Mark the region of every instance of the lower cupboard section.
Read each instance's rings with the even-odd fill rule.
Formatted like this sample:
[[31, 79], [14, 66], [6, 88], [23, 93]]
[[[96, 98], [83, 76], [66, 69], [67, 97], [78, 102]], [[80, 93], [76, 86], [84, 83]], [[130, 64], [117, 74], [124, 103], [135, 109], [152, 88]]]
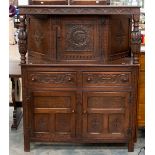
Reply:
[[35, 141], [56, 142], [70, 142], [75, 141], [86, 142], [92, 139], [100, 141], [108, 140], [119, 141], [127, 141], [129, 138], [129, 134], [131, 119], [130, 117], [131, 113], [130, 100], [131, 92], [84, 92], [79, 95], [78, 96], [76, 91], [57, 91], [53, 92], [41, 91], [36, 91], [31, 93], [31, 99], [30, 107], [31, 125], [31, 140]]

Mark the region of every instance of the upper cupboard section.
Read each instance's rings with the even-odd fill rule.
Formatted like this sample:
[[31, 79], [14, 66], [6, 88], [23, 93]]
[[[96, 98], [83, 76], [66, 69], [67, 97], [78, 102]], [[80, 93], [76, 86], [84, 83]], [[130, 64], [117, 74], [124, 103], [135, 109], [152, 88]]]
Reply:
[[129, 56], [130, 52], [130, 30], [131, 28], [129, 23], [130, 21], [130, 17], [125, 15], [101, 16], [76, 16], [76, 18], [72, 16], [64, 16], [42, 15], [35, 15], [33, 16], [29, 16], [27, 29], [29, 34], [28, 39], [28, 62], [31, 63], [84, 63], [101, 63], [106, 63], [109, 61], [120, 58], [120, 57]]

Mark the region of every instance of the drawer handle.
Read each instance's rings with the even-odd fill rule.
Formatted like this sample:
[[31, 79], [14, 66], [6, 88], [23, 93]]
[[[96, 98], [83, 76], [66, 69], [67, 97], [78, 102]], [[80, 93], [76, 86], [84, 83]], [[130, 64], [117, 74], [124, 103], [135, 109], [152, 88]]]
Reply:
[[68, 81], [71, 81], [73, 79], [70, 77], [68, 77]]
[[125, 74], [121, 74], [121, 81], [124, 82], [128, 82], [129, 80], [128, 76]]
[[84, 109], [83, 114], [86, 114], [88, 112], [85, 110]]
[[31, 80], [34, 81], [36, 81], [36, 78], [33, 76]]
[[73, 108], [72, 113], [75, 113], [75, 110]]
[[90, 76], [89, 78], [88, 76], [87, 81], [91, 81], [92, 80]]

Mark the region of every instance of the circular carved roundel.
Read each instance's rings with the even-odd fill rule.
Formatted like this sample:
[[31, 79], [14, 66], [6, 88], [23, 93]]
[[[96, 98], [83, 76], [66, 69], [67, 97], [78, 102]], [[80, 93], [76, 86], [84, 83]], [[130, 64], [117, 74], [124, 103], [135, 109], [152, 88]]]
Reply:
[[80, 26], [80, 30], [79, 28], [74, 29], [71, 33], [71, 35], [72, 43], [77, 46], [82, 46], [87, 45], [88, 40], [88, 36], [87, 31], [86, 32], [84, 28], [83, 30]]

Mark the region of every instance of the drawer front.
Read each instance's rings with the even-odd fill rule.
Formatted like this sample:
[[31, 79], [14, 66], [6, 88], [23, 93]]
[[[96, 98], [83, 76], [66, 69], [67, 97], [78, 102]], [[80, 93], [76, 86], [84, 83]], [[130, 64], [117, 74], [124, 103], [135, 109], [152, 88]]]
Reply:
[[127, 85], [127, 86], [131, 84], [131, 72], [83, 72], [83, 86], [86, 87], [91, 87], [95, 86], [95, 87], [112, 86], [116, 86]]
[[46, 87], [55, 87], [53, 88], [60, 87], [76, 87], [77, 83], [77, 79], [76, 74], [75, 72], [30, 72], [29, 71], [28, 76], [29, 85], [33, 86]]

